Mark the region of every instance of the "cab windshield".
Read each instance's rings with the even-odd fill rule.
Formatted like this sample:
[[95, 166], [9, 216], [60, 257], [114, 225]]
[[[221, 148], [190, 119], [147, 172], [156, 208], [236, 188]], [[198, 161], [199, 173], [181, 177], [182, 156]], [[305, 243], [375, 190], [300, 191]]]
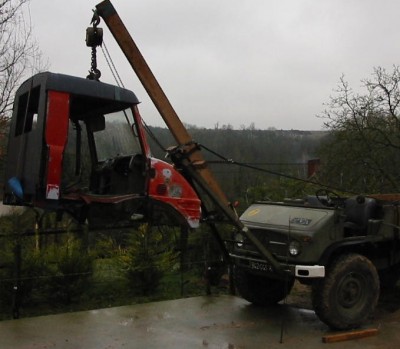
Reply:
[[137, 136], [136, 128], [131, 108], [125, 110], [103, 115], [105, 116], [105, 129], [94, 133], [94, 140], [96, 145], [97, 157], [99, 162], [105, 161], [107, 159], [114, 158], [118, 156], [132, 155], [133, 154], [142, 153], [139, 140]]

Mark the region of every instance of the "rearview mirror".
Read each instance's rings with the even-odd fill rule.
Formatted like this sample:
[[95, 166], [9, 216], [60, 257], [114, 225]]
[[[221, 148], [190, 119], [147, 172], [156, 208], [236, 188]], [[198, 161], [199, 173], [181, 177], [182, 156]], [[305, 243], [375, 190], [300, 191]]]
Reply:
[[105, 119], [104, 115], [97, 115], [92, 117], [91, 117], [86, 120], [86, 124], [88, 129], [92, 132], [96, 132], [101, 131], [105, 129]]

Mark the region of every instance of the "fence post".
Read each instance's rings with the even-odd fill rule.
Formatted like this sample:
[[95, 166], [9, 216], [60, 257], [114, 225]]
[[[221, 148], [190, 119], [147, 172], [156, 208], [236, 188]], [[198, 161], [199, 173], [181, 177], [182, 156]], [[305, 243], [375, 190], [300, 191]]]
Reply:
[[13, 317], [14, 319], [18, 319], [20, 314], [19, 312], [21, 300], [21, 296], [20, 292], [21, 282], [20, 278], [21, 276], [21, 246], [20, 239], [18, 236], [16, 244], [14, 248], [14, 270], [13, 274], [14, 274], [13, 292], [12, 307]]
[[181, 297], [183, 297], [185, 292], [184, 287], [186, 283], [185, 282], [184, 277], [185, 273], [187, 270], [187, 250], [188, 242], [189, 228], [185, 226], [182, 225], [180, 231], [180, 245], [179, 250], [180, 248], [180, 273], [181, 293]]

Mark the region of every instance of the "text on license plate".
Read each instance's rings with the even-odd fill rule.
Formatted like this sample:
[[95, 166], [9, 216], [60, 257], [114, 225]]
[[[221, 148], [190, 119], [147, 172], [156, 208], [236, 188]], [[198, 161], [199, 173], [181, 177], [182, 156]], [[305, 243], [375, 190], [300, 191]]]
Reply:
[[253, 261], [251, 261], [250, 264], [251, 269], [258, 270], [262, 271], [271, 272], [273, 271], [272, 266], [266, 263], [259, 262]]

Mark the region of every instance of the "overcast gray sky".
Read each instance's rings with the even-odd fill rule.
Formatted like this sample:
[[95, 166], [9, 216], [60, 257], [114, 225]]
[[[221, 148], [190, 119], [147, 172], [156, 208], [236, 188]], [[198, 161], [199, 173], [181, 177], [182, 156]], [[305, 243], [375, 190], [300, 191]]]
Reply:
[[[280, 129], [321, 130], [323, 121], [315, 115], [320, 114], [342, 75], [357, 89], [361, 85], [360, 80], [370, 77], [374, 67], [381, 66], [390, 69], [400, 61], [400, 31], [399, 26], [400, 2], [396, 0], [156, 0], [113, 0], [112, 2], [183, 122], [207, 128], [229, 124], [236, 128], [253, 123], [258, 130], [273, 127]], [[85, 46], [85, 32], [92, 15], [92, 10], [100, 0], [31, 0], [30, 14], [36, 38], [50, 65], [50, 71], [86, 77], [90, 66], [90, 49]], [[163, 122], [103, 23], [105, 31], [104, 38], [126, 87], [133, 90], [142, 102], [140, 108], [142, 116], [149, 125], [164, 126]], [[99, 49], [98, 67], [102, 72], [102, 81], [114, 83], [108, 67]]]

